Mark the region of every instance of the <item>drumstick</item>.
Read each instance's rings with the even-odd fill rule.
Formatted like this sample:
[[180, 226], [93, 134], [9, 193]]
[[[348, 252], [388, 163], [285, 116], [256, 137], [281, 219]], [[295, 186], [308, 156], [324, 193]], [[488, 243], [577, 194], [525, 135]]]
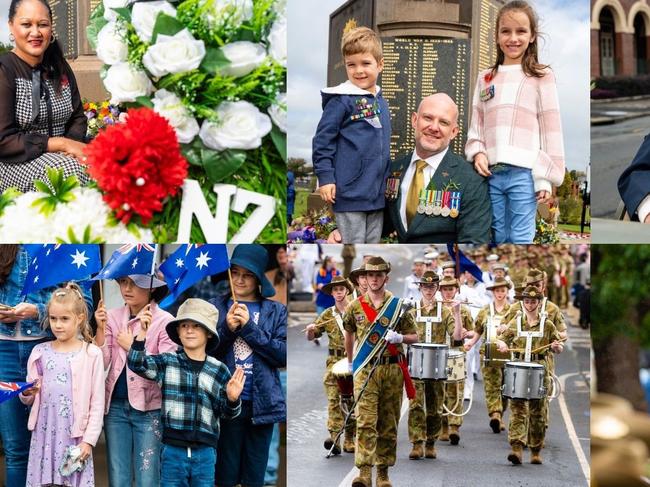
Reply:
[[[545, 349], [551, 347], [552, 343], [537, 348], [532, 350], [531, 349], [531, 353], [537, 353]], [[510, 352], [525, 353], [525, 349], [519, 348], [515, 348], [507, 350]], [[566, 341], [569, 337], [566, 337], [556, 341], [561, 342], [562, 342]]]

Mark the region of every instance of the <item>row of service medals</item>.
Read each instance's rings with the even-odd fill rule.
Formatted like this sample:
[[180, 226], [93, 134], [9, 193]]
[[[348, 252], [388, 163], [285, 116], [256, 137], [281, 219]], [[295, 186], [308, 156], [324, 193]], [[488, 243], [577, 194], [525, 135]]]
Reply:
[[425, 190], [420, 191], [419, 204], [417, 208], [417, 213], [429, 216], [437, 216], [457, 218], [459, 213], [461, 195], [460, 191]]

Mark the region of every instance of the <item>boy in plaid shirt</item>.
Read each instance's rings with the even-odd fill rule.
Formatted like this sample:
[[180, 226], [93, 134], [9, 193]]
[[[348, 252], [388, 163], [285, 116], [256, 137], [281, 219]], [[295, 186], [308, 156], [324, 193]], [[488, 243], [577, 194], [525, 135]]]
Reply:
[[142, 377], [161, 383], [162, 393], [162, 405], [161, 418], [163, 429], [161, 456], [161, 486], [213, 486], [220, 418], [231, 419], [239, 415], [241, 407], [240, 395], [245, 381], [243, 369], [238, 368], [232, 376], [224, 364], [206, 354], [206, 347], [215, 348], [219, 339], [217, 331], [218, 311], [211, 303], [191, 297], [179, 307], [177, 318], [166, 325], [166, 332], [172, 340], [183, 347], [176, 352], [157, 355], [145, 355], [146, 327], [142, 329], [133, 342], [128, 355], [128, 367]]

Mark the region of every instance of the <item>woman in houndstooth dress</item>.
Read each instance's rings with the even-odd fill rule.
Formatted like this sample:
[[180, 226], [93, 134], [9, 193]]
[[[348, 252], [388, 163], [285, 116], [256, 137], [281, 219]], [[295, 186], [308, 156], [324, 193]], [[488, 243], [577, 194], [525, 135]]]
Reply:
[[87, 123], [75, 78], [53, 34], [51, 8], [41, 0], [12, 0], [9, 11], [9, 25], [16, 48], [0, 57], [0, 193], [10, 187], [15, 187], [24, 192], [35, 190], [34, 180], [47, 181], [47, 167], [64, 170], [65, 176], [76, 175], [82, 185], [89, 181], [82, 162]]

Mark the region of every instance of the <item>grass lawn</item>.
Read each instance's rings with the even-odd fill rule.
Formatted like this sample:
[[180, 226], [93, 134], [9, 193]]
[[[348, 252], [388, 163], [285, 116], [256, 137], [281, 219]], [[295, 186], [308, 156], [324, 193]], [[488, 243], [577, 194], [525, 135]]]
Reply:
[[[560, 230], [563, 230], [569, 232], [580, 233], [580, 225], [566, 224], [559, 224], [558, 226]], [[584, 227], [584, 232], [586, 233], [590, 233], [591, 229], [587, 226]]]
[[307, 202], [308, 196], [312, 192], [305, 188], [296, 188], [296, 197], [294, 211], [294, 218], [302, 216], [306, 214], [307, 210]]

